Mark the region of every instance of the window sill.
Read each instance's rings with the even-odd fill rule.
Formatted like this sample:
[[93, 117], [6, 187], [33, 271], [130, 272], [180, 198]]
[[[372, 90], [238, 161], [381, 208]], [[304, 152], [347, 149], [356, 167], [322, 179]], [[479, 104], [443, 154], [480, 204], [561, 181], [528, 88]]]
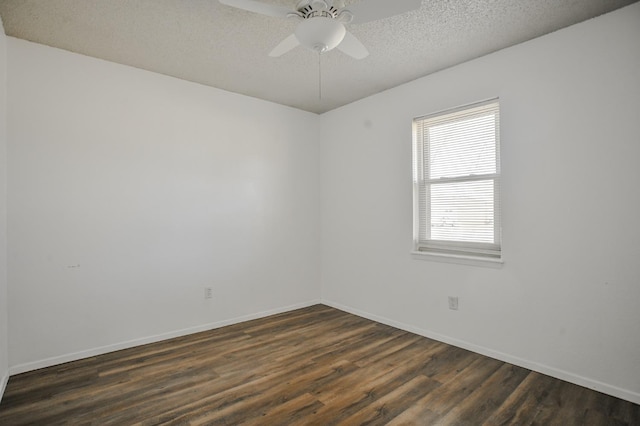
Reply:
[[465, 265], [486, 267], [498, 269], [502, 268], [504, 261], [501, 259], [490, 258], [468, 255], [447, 254], [441, 253], [417, 251], [411, 251], [411, 257], [415, 260], [434, 261], [446, 263], [460, 264]]

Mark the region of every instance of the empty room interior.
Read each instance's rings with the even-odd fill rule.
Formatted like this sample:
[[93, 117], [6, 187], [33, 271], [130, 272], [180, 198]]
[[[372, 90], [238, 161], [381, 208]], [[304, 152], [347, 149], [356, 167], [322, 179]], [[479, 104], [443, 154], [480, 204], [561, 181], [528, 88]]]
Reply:
[[626, 0], [471, 1], [293, 0], [37, 0], [0, 0], [0, 424], [346, 424], [466, 425], [527, 424], [639, 425], [640, 415], [640, 3]]

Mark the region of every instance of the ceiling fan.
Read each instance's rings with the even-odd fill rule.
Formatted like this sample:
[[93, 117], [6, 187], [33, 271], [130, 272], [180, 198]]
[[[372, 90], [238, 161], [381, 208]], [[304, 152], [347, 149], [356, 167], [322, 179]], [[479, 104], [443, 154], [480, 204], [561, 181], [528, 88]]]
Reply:
[[345, 24], [356, 24], [378, 20], [404, 13], [419, 8], [422, 0], [365, 0], [345, 7], [344, 0], [302, 0], [298, 2], [296, 8], [292, 9], [255, 0], [219, 0], [222, 4], [268, 16], [294, 19], [300, 21], [295, 32], [281, 42], [270, 52], [269, 56], [278, 57], [301, 45], [320, 54], [327, 52], [335, 48], [356, 59], [363, 59], [369, 55], [367, 48], [350, 32], [345, 28]]

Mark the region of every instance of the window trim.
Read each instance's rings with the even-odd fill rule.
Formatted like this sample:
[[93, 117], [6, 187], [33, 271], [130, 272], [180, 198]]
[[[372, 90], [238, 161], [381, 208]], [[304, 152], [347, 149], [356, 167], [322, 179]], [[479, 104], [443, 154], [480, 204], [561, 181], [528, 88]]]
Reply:
[[[502, 263], [500, 182], [501, 178], [500, 135], [500, 105], [499, 98], [490, 99], [453, 108], [414, 118], [412, 123], [413, 145], [413, 213], [414, 217], [413, 230], [413, 248], [412, 255], [437, 260], [444, 258], [450, 258], [467, 263], [467, 261], [475, 262]], [[457, 121], [473, 117], [474, 109], [479, 109], [478, 116], [483, 114], [482, 108], [490, 107], [495, 105], [497, 116], [495, 150], [496, 168], [494, 173], [434, 179], [425, 179], [425, 164], [428, 160], [429, 152], [424, 150], [424, 137], [420, 139], [426, 121], [437, 118], [443, 118], [438, 124]], [[430, 185], [442, 183], [482, 181], [493, 180], [494, 222], [494, 243], [482, 243], [421, 239], [421, 188], [424, 192], [425, 204], [430, 198]], [[425, 225], [429, 227], [423, 231], [430, 237], [430, 218], [431, 210], [428, 205], [424, 213]]]

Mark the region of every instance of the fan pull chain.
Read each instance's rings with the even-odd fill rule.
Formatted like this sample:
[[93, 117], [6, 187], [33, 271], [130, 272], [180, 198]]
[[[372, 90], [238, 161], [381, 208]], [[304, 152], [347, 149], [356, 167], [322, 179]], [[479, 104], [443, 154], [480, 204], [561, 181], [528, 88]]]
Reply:
[[322, 85], [321, 62], [321, 52], [319, 52], [318, 55], [318, 76], [319, 96], [319, 100], [322, 100]]

